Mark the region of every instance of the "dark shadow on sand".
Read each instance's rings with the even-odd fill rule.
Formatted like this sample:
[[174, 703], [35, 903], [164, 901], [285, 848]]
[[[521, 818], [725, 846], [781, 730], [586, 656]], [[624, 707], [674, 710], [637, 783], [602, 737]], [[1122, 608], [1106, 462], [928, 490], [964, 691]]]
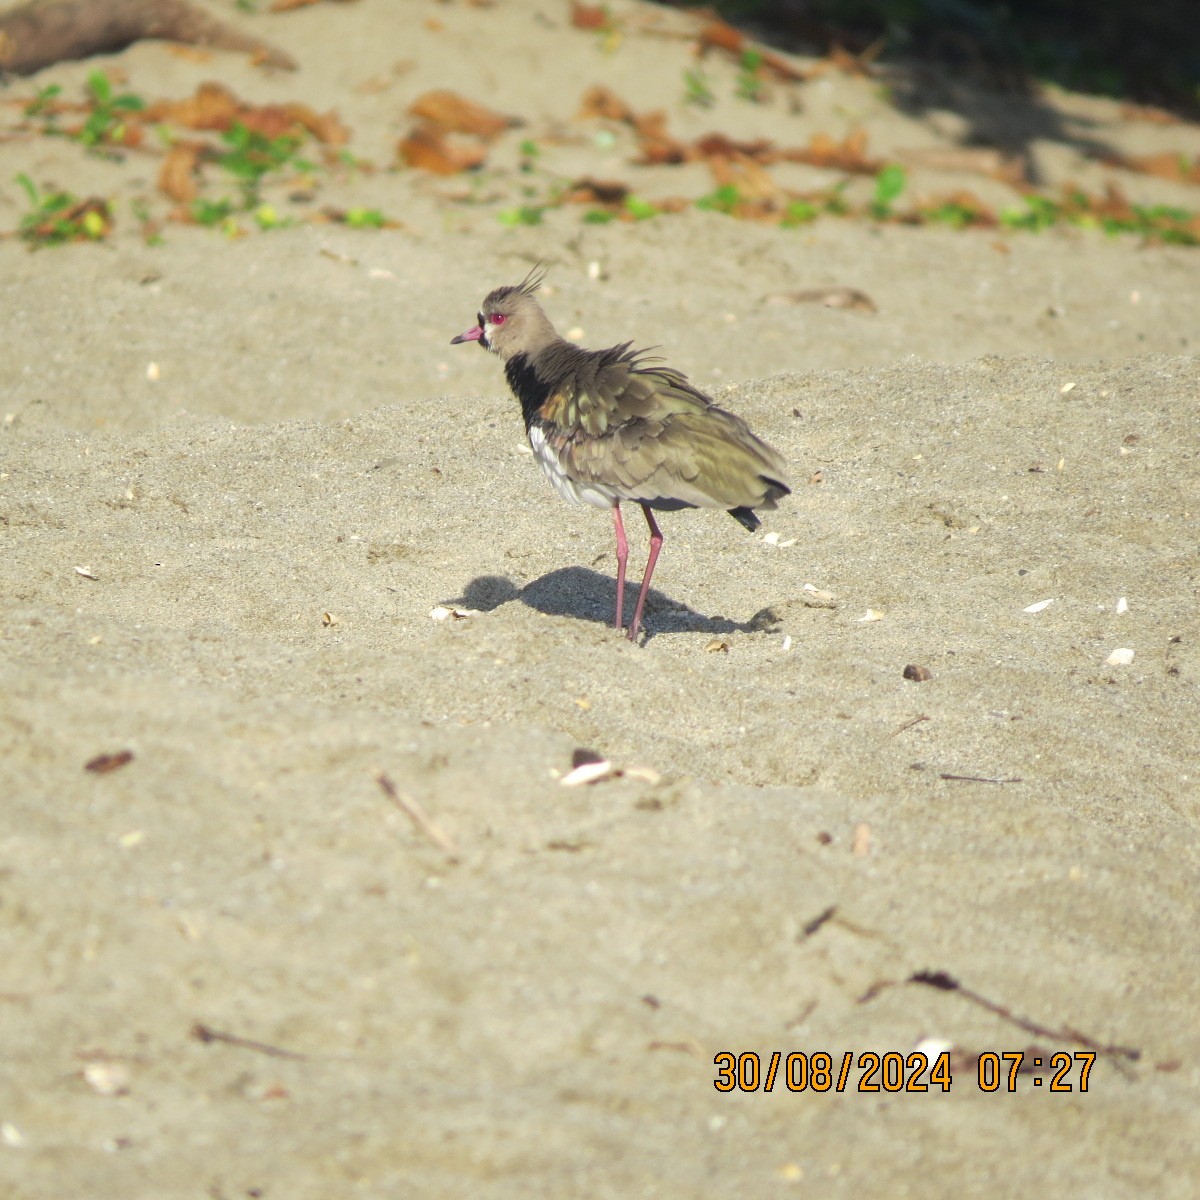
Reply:
[[[607, 624], [613, 621], [615, 602], [615, 579], [587, 568], [573, 566], [553, 571], [519, 588], [504, 576], [481, 576], [469, 581], [461, 596], [443, 602], [483, 611], [491, 611], [515, 599], [542, 613]], [[648, 593], [643, 621], [645, 639], [664, 633], [693, 632], [714, 635], [735, 632], [754, 632], [763, 628], [759, 621], [737, 622], [720, 615], [706, 616], [652, 588]], [[627, 581], [624, 608], [626, 623], [632, 615], [637, 600], [638, 584]]]

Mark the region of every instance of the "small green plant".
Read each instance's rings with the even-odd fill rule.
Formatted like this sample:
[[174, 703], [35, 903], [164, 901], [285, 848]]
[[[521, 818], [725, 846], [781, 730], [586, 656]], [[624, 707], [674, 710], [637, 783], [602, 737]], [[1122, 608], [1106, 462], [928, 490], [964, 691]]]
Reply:
[[531, 173], [535, 168], [541, 152], [535, 140], [529, 139], [521, 140], [519, 147], [520, 156], [519, 169], [525, 173]]
[[695, 201], [695, 206], [701, 210], [732, 214], [742, 198], [738, 188], [733, 184], [725, 184]]
[[145, 199], [137, 198], [130, 201], [131, 212], [140, 229], [144, 243], [148, 246], [155, 246], [162, 245], [164, 241], [160, 231], [159, 223], [155, 220]]
[[141, 97], [130, 93], [114, 94], [112, 84], [103, 71], [93, 71], [88, 75], [86, 87], [91, 110], [87, 119], [78, 134], [78, 140], [88, 147], [96, 147], [103, 144], [118, 145], [126, 140], [128, 114], [145, 109], [145, 103]]
[[[52, 123], [58, 118], [52, 107], [53, 103], [61, 94], [62, 90], [60, 85], [52, 84], [38, 90], [34, 97], [27, 103], [24, 109], [24, 115], [28, 118], [34, 118], [43, 117], [48, 123]], [[47, 128], [44, 132], [50, 132]]]
[[219, 165], [237, 178], [242, 194], [242, 207], [248, 210], [257, 207], [263, 182], [266, 176], [285, 167], [301, 173], [311, 172], [315, 169], [314, 164], [296, 155], [302, 139], [294, 135], [285, 134], [272, 138], [239, 122], [221, 136], [229, 149], [217, 156]]
[[980, 213], [968, 206], [955, 201], [948, 201], [933, 207], [921, 209], [920, 217], [927, 222], [946, 225], [956, 230], [963, 229], [980, 222]]
[[1010, 208], [1002, 211], [999, 215], [1000, 223], [1009, 228], [1038, 232], [1060, 223], [1062, 218], [1061, 207], [1051, 199], [1030, 193], [1024, 197], [1025, 208]]
[[288, 227], [294, 224], [294, 219], [286, 217], [281, 217], [273, 205], [263, 203], [259, 205], [253, 212], [254, 219], [259, 228], [264, 231]]
[[232, 219], [234, 207], [233, 202], [227, 199], [213, 200], [202, 198], [196, 198], [191, 203], [188, 210], [191, 218], [196, 224], [209, 227], [221, 225]]
[[611, 211], [603, 209], [589, 209], [584, 214], [582, 219], [584, 223], [597, 225], [609, 223], [616, 219], [616, 214]]
[[878, 220], [885, 220], [891, 215], [893, 205], [904, 190], [907, 182], [906, 170], [898, 164], [889, 164], [881, 169], [876, 177], [874, 195], [869, 207], [870, 215]]
[[847, 216], [850, 212], [850, 206], [845, 197], [845, 190], [848, 185], [847, 181], [842, 181], [832, 187], [825, 195], [823, 199], [823, 210], [826, 214], [834, 216]]
[[736, 86], [736, 93], [738, 97], [754, 103], [761, 103], [765, 98], [765, 86], [761, 77], [762, 55], [760, 51], [747, 47], [742, 52]]
[[504, 225], [509, 227], [541, 225], [545, 209], [545, 205], [523, 205], [516, 207], [502, 210], [497, 213], [497, 219]]
[[689, 104], [702, 108], [711, 108], [715, 102], [716, 97], [704, 72], [698, 68], [684, 70], [683, 77], [685, 90], [684, 103]]
[[810, 223], [818, 217], [820, 210], [808, 200], [792, 200], [785, 208], [781, 223], [785, 227], [794, 227]]
[[390, 223], [380, 210], [358, 207], [347, 210], [345, 214], [345, 224], [353, 228], [362, 229], [373, 228], [378, 229], [387, 227]]
[[28, 196], [31, 211], [20, 219], [19, 235], [34, 248], [76, 241], [100, 241], [110, 232], [112, 225], [110, 209], [107, 201], [96, 199], [81, 199], [67, 192], [41, 192], [27, 174], [21, 173], [14, 178]]
[[629, 195], [624, 201], [624, 210], [636, 220], [644, 220], [659, 215], [660, 209], [652, 203], [634, 195]]

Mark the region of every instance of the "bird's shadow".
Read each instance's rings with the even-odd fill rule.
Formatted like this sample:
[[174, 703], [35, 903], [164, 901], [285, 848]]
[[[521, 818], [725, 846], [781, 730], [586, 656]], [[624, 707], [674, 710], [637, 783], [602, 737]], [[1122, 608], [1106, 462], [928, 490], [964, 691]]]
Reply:
[[[544, 614], [569, 617], [607, 625], [613, 621], [615, 605], [615, 579], [584, 567], [573, 566], [555, 570], [519, 588], [508, 578], [492, 575], [478, 576], [467, 584], [461, 596], [444, 602], [482, 611], [491, 611], [515, 599]], [[717, 634], [759, 631], [760, 621], [738, 622], [720, 615], [706, 616], [652, 588], [648, 592], [643, 619], [643, 630], [646, 641], [659, 634], [685, 632]], [[637, 602], [638, 584], [626, 581], [624, 606], [625, 622], [630, 620]]]

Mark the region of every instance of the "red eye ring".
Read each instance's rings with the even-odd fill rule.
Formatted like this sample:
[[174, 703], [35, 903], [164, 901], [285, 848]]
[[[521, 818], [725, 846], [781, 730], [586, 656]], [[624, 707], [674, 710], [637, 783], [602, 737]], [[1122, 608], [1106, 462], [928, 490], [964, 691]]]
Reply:
[[502, 313], [494, 313], [489, 315], [487, 319], [489, 324], [496, 325], [502, 325], [506, 319], [506, 315]]

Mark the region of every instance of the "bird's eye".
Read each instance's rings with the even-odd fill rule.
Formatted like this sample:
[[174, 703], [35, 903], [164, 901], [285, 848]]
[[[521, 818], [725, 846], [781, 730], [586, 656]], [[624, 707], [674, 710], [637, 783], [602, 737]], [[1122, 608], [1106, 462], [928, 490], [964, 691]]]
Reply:
[[506, 319], [506, 315], [502, 313], [494, 313], [489, 315], [488, 322], [493, 325], [502, 325]]

